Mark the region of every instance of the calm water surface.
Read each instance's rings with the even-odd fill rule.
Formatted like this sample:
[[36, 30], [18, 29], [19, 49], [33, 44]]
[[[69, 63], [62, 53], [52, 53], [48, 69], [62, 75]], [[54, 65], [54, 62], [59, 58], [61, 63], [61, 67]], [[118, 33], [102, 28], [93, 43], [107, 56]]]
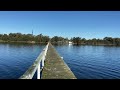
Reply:
[[[54, 45], [58, 53], [62, 56], [64, 60], [73, 72], [78, 79], [120, 79], [120, 47], [99, 46], [84, 46], [60, 45], [62, 46]], [[0, 79], [16, 79], [20, 77], [28, 68], [28, 67], [32, 65], [32, 64], [35, 60], [39, 54], [45, 46], [46, 45], [42, 45], [16, 44], [0, 44]]]
[[120, 47], [110, 46], [112, 47], [108, 46], [75, 46], [69, 45], [71, 46], [66, 45], [68, 46], [55, 46], [60, 55], [64, 58], [64, 60], [68, 65], [74, 73], [77, 78], [80, 79], [120, 79]]
[[0, 44], [0, 79], [16, 79], [20, 77], [32, 64], [35, 60], [39, 54], [45, 46], [46, 45], [34, 45], [30, 44], [32, 45], [26, 44]]

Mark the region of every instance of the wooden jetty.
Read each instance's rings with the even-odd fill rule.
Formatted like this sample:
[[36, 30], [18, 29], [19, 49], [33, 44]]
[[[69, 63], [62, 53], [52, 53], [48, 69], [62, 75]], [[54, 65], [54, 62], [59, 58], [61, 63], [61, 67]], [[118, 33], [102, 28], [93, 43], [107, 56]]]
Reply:
[[70, 69], [64, 61], [57, 52], [51, 43], [49, 42], [40, 54], [33, 64], [33, 66], [32, 64], [29, 68], [19, 79], [32, 79], [36, 71], [37, 71], [37, 79], [77, 79]]

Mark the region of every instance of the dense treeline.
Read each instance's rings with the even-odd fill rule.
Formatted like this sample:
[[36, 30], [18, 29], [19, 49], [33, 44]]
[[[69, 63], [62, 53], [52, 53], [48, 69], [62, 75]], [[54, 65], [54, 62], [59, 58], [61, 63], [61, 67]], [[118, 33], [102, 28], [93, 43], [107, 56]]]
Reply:
[[48, 42], [50, 38], [48, 37], [50, 36], [44, 36], [41, 34], [34, 36], [36, 35], [28, 34], [14, 33], [9, 33], [11, 34], [6, 35], [8, 34], [0, 34], [0, 41], [3, 42], [1, 41], [8, 42], [32, 42], [35, 43], [33, 42], [43, 43]]
[[63, 43], [68, 43], [68, 38], [66, 38], [55, 36], [51, 38], [49, 36], [41, 35], [43, 34], [36, 35], [28, 34], [14, 33], [11, 33], [7, 34], [0, 34], [0, 42], [20, 42], [35, 43], [47, 43], [50, 39], [52, 43], [60, 43], [65, 44]]
[[51, 42], [55, 44], [55, 43], [59, 44], [57, 43], [61, 44], [65, 44], [69, 42], [69, 40], [70, 39], [57, 36], [55, 36], [51, 38]]
[[75, 44], [79, 45], [83, 44], [81, 45], [113, 45], [120, 46], [120, 38], [104, 37], [106, 38], [101, 39], [97, 39], [95, 38], [87, 40], [84, 38], [77, 37], [73, 37], [72, 39], [71, 37], [71, 41]]
[[36, 35], [28, 34], [14, 33], [10, 33], [8, 34], [0, 34], [0, 42], [21, 42], [36, 43], [46, 43], [50, 40], [52, 43], [63, 44], [68, 44], [69, 42], [70, 41], [74, 43], [72, 44], [81, 45], [113, 45], [120, 46], [120, 38], [104, 37], [106, 38], [101, 39], [97, 39], [95, 38], [86, 40], [85, 38], [78, 37], [74, 37], [70, 39], [58, 36], [55, 36], [51, 38], [49, 36], [41, 35], [43, 34]]

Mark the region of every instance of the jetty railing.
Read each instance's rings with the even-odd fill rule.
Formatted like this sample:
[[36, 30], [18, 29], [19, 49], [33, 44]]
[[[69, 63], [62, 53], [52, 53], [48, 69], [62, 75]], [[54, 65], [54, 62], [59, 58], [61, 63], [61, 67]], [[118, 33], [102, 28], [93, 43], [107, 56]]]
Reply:
[[40, 74], [44, 66], [44, 63], [47, 51], [48, 50], [49, 42], [48, 43], [46, 46], [37, 58], [33, 64], [34, 65], [31, 65], [28, 69], [19, 79], [32, 79], [36, 71], [37, 71], [37, 79], [41, 79], [41, 75], [40, 77], [41, 74]]

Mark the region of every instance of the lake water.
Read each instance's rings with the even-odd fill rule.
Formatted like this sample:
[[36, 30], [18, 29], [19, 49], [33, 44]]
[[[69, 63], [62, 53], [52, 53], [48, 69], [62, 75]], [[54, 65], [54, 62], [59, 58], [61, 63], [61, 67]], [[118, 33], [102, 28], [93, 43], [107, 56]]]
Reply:
[[69, 45], [71, 46], [56, 46], [56, 48], [60, 55], [64, 58], [65, 62], [66, 62], [73, 72], [78, 79], [120, 79], [120, 47], [116, 47], [112, 46], [113, 47], [107, 46], [75, 46]]
[[[120, 79], [120, 47], [108, 46], [81, 46], [63, 45], [54, 45], [54, 46], [59, 54], [63, 57], [64, 60], [73, 72], [78, 79]], [[0, 79], [16, 79], [20, 77], [32, 64], [35, 60], [39, 54], [45, 46], [46, 45], [40, 45], [18, 44], [0, 44]], [[34, 77], [35, 79], [35, 76]]]
[[46, 45], [34, 45], [30, 44], [32, 45], [26, 44], [0, 44], [0, 79], [15, 79], [19, 78], [22, 74], [24, 74], [27, 69], [31, 66], [39, 54], [45, 46]]

